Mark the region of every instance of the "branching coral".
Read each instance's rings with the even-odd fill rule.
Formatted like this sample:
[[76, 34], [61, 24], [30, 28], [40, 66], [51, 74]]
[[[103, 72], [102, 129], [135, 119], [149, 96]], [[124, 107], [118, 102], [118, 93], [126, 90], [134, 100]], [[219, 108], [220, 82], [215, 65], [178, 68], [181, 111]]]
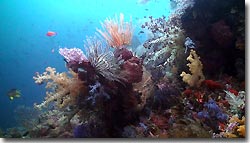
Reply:
[[183, 81], [187, 83], [189, 86], [194, 87], [199, 87], [202, 82], [205, 78], [202, 71], [203, 66], [200, 60], [200, 58], [193, 49], [192, 51], [191, 49], [190, 54], [187, 58], [187, 59], [190, 63], [187, 64], [188, 68], [189, 66], [189, 72], [190, 70], [191, 74], [188, 74], [184, 72], [183, 71], [180, 75], [183, 79]]
[[50, 102], [57, 101], [56, 105], [60, 108], [64, 107], [70, 104], [72, 104], [73, 105], [81, 91], [85, 88], [82, 81], [78, 79], [78, 74], [74, 73], [71, 69], [70, 73], [72, 77], [69, 76], [65, 73], [56, 73], [56, 69], [55, 68], [47, 67], [46, 70], [43, 74], [35, 76], [33, 78], [37, 84], [41, 84], [45, 81], [47, 83], [46, 88], [48, 90], [46, 93], [46, 97], [44, 102], [38, 105], [34, 104], [36, 108], [41, 109], [42, 107], [46, 107]]
[[120, 17], [120, 21], [118, 21], [117, 16], [115, 19], [111, 19], [111, 18], [105, 20], [104, 23], [101, 23], [102, 27], [105, 30], [103, 31], [102, 31], [98, 29], [97, 30], [107, 41], [110, 46], [114, 48], [118, 48], [122, 46], [123, 45], [129, 45], [132, 39], [133, 33], [132, 24], [132, 20], [129, 21], [131, 22], [124, 22], [124, 16], [121, 12]]

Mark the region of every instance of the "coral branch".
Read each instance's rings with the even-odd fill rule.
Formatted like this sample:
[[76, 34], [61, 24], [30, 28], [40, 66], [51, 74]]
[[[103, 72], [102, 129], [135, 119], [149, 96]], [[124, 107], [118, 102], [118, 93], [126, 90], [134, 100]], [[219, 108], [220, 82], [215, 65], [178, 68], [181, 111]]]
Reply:
[[64, 107], [70, 104], [74, 105], [74, 103], [77, 97], [84, 88], [83, 82], [82, 81], [78, 79], [78, 74], [74, 73], [71, 69], [69, 74], [73, 77], [68, 76], [66, 73], [56, 73], [56, 69], [55, 68], [47, 67], [45, 72], [44, 73], [33, 78], [35, 81], [35, 83], [41, 84], [46, 81], [46, 89], [50, 91], [46, 91], [46, 97], [43, 103], [39, 104], [40, 105], [35, 104], [35, 108], [41, 109], [42, 107], [46, 107], [50, 102], [57, 101], [56, 105], [60, 108]]
[[196, 86], [194, 87], [199, 87], [202, 82], [205, 78], [202, 71], [203, 66], [200, 60], [200, 56], [199, 58], [198, 56], [194, 50], [192, 50], [191, 49], [190, 54], [187, 58], [187, 59], [190, 63], [187, 64], [188, 68], [189, 66], [189, 72], [190, 70], [191, 74], [188, 74], [184, 72], [182, 72], [180, 76], [183, 77], [183, 81], [187, 83], [188, 84], [190, 84], [188, 85], [192, 87]]

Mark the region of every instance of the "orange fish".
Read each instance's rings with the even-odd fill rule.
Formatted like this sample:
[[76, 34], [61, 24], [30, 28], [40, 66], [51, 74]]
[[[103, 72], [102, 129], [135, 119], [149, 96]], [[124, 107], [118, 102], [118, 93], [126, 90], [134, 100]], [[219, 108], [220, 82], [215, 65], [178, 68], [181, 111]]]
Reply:
[[48, 31], [46, 35], [52, 37], [50, 36], [55, 36], [56, 34], [56, 32], [50, 31]]

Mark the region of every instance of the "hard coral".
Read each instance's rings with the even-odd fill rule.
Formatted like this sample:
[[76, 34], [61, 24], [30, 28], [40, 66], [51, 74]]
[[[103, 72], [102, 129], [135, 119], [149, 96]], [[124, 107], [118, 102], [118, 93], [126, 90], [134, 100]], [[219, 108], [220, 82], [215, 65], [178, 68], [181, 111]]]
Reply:
[[46, 93], [47, 95], [43, 103], [42, 103], [38, 105], [35, 104], [35, 107], [39, 109], [46, 106], [51, 102], [56, 101], [57, 103], [56, 105], [61, 108], [61, 107], [65, 107], [65, 106], [70, 104], [74, 104], [75, 101], [77, 97], [84, 88], [83, 82], [82, 81], [78, 79], [78, 74], [74, 73], [71, 69], [70, 72], [70, 73], [72, 77], [69, 76], [65, 73], [56, 73], [56, 69], [55, 68], [47, 67], [45, 72], [42, 74], [32, 78], [36, 81], [36, 83], [40, 84], [44, 82], [46, 82], [47, 83], [46, 88], [51, 91], [47, 91]]
[[192, 50], [191, 49], [190, 54], [187, 58], [187, 59], [190, 63], [187, 64], [188, 68], [189, 66], [189, 72], [190, 70], [191, 74], [188, 74], [184, 72], [181, 73], [180, 76], [183, 77], [183, 81], [187, 83], [189, 86], [194, 87], [199, 87], [202, 82], [205, 78], [202, 71], [203, 66], [200, 60], [200, 56], [199, 58], [198, 56], [194, 50]]

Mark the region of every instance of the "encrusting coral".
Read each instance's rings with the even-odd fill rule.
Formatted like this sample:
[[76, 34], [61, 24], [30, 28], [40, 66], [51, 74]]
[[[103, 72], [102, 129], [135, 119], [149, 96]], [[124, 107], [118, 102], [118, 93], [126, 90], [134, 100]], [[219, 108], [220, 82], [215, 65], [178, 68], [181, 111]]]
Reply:
[[189, 86], [194, 87], [198, 87], [200, 86], [202, 82], [205, 78], [202, 71], [203, 67], [202, 62], [201, 64], [200, 58], [193, 49], [192, 51], [191, 49], [190, 54], [187, 58], [187, 59], [190, 63], [187, 64], [188, 68], [189, 66], [189, 72], [190, 70], [191, 74], [187, 74], [186, 72], [182, 72], [180, 75], [183, 79], [183, 81], [187, 83]]
[[72, 77], [69, 76], [65, 73], [56, 73], [56, 69], [55, 68], [47, 67], [46, 70], [47, 71], [42, 74], [38, 75], [34, 77], [33, 78], [37, 84], [42, 84], [45, 82], [47, 83], [46, 88], [48, 90], [46, 93], [47, 97], [46, 95], [44, 102], [38, 105], [36, 103], [35, 106], [36, 108], [41, 109], [42, 107], [46, 107], [50, 102], [56, 101], [56, 105], [60, 108], [64, 107], [69, 104], [74, 105], [72, 102], [74, 103], [76, 100], [81, 91], [83, 91], [84, 87], [84, 85], [82, 81], [78, 79], [78, 74], [73, 72], [71, 69], [69, 72]]

